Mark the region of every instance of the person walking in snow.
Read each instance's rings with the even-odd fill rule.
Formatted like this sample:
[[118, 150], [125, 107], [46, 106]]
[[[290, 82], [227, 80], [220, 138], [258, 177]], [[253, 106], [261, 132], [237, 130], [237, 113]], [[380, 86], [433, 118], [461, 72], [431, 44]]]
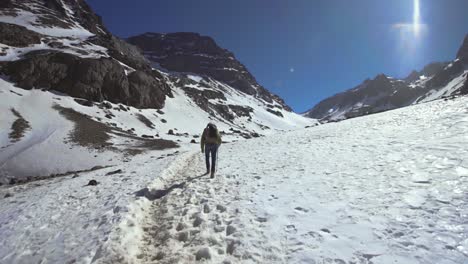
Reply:
[[206, 166], [207, 170], [206, 174], [210, 173], [210, 153], [211, 155], [211, 178], [214, 178], [215, 171], [216, 165], [216, 158], [218, 149], [222, 142], [220, 134], [217, 128], [214, 124], [210, 122], [204, 130], [201, 137], [201, 149], [202, 153], [205, 153], [206, 161]]

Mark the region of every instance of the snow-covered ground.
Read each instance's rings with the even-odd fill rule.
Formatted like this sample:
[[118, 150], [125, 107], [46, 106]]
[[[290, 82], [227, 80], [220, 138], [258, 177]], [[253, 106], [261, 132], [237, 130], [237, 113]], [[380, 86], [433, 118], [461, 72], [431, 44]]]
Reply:
[[[191, 263], [198, 260], [209, 263], [468, 263], [468, 118], [468, 97], [450, 100], [440, 100], [387, 112], [290, 132], [277, 130], [266, 137], [224, 144], [220, 149], [217, 179], [211, 180], [204, 175], [204, 161], [198, 145], [191, 145], [181, 141], [181, 148], [158, 151], [148, 150], [138, 155], [122, 158], [120, 154], [105, 153], [105, 168], [11, 186], [0, 186], [0, 263]], [[48, 157], [63, 158], [64, 164], [52, 164], [51, 168], [66, 168], [81, 160], [73, 160], [73, 152], [82, 156], [84, 149], [78, 147], [66, 150], [67, 133], [74, 124], [49, 108], [53, 102], [91, 116], [96, 120], [103, 118], [107, 110], [79, 105], [72, 98], [47, 92], [22, 90], [2, 81], [2, 102], [0, 139], [2, 144], [0, 154], [4, 157], [17, 150], [16, 158], [41, 162]], [[116, 105], [110, 110], [115, 116], [111, 121], [123, 129], [135, 126], [137, 135], [153, 131], [133, 116], [139, 113], [148, 117], [158, 129], [163, 129], [152, 115], [168, 118], [167, 124], [180, 120], [175, 106], [189, 107], [192, 102], [175, 91], [174, 105], [169, 99], [164, 115], [152, 110], [115, 110]], [[10, 111], [13, 107], [31, 125], [18, 142], [12, 142], [9, 129], [18, 117]], [[40, 138], [42, 131], [54, 131], [47, 138]], [[118, 145], [123, 142], [114, 134], [111, 141]], [[85, 186], [93, 179], [98, 181], [98, 186]], [[8, 158], [2, 161], [3, 170], [12, 160]], [[21, 147], [36, 151], [30, 156]], [[85, 157], [91, 158], [97, 154], [89, 151]], [[181, 113], [189, 114], [188, 108]]]
[[[21, 185], [0, 188], [0, 263], [89, 263], [102, 256], [108, 241], [118, 233], [117, 226], [123, 221], [132, 215], [132, 201], [136, 200], [136, 192], [144, 188], [160, 174], [175, 157], [174, 150], [166, 150], [149, 153], [143, 156], [138, 156], [132, 160], [131, 165], [124, 163], [112, 167], [90, 172], [78, 173], [52, 179], [37, 181]], [[95, 186], [86, 186], [90, 180], [96, 180], [99, 184]], [[110, 175], [106, 174], [120, 170], [122, 171]]]
[[126, 240], [126, 244], [138, 245], [139, 250], [123, 257], [127, 263], [191, 263], [199, 259], [209, 263], [456, 263], [468, 263], [468, 97], [446, 101], [441, 100], [322, 126], [224, 145], [220, 148], [218, 175], [214, 181], [203, 175], [204, 162], [201, 154], [196, 152], [187, 158], [178, 161], [177, 168], [164, 182], [160, 182], [153, 188], [159, 190], [170, 189], [169, 194], [141, 203], [140, 221], [127, 232], [139, 234], [133, 242]]

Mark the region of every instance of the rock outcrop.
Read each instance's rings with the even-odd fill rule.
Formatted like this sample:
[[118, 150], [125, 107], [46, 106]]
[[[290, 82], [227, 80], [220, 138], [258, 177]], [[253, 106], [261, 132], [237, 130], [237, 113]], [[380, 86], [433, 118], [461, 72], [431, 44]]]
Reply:
[[291, 111], [281, 98], [273, 94], [257, 83], [255, 79], [245, 66], [236, 59], [233, 53], [218, 46], [212, 38], [194, 33], [183, 32], [179, 33], [162, 34], [158, 33], [148, 33], [128, 38], [128, 42], [137, 46], [141, 49], [147, 58], [151, 61], [170, 71], [192, 73], [207, 76], [231, 86], [246, 94], [251, 95], [270, 103], [274, 101], [281, 105], [284, 110]]
[[3, 72], [9, 76], [20, 87], [27, 89], [52, 89], [76, 97], [99, 102], [105, 100], [116, 103], [123, 103], [140, 108], [162, 108], [164, 104], [165, 95], [170, 93], [170, 90], [164, 82], [158, 81], [155, 77], [148, 73], [138, 70], [126, 75], [123, 67], [115, 60], [111, 58], [87, 59], [60, 52], [39, 51], [27, 54], [23, 59], [11, 62], [4, 66]]

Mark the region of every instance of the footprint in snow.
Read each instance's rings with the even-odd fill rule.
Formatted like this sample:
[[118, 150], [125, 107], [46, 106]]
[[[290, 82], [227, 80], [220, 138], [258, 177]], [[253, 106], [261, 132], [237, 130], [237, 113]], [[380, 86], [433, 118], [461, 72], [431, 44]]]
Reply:
[[294, 208], [295, 210], [303, 213], [308, 213], [309, 211], [310, 210], [301, 207], [298, 207]]

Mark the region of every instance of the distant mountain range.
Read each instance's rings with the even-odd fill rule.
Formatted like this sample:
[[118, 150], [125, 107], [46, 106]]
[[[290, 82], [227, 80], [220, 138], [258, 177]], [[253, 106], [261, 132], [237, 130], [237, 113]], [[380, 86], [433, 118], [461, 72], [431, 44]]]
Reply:
[[371, 80], [366, 80], [361, 84], [353, 88], [325, 99], [304, 114], [305, 116], [322, 120], [323, 122], [336, 121], [384, 111], [443, 98], [459, 95], [468, 94], [468, 84], [467, 80], [468, 68], [468, 35], [467, 35], [454, 61], [441, 63], [431, 63], [425, 67], [420, 71], [414, 71], [403, 79], [397, 79], [389, 77], [383, 74], [377, 76]]

